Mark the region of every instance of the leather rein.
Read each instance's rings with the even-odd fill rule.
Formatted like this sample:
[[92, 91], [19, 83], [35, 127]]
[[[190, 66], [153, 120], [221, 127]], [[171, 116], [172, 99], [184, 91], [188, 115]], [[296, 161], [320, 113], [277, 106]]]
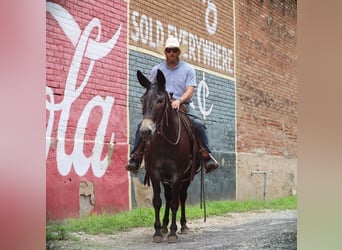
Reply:
[[163, 129], [163, 125], [165, 121], [166, 123], [167, 128], [169, 126], [169, 122], [168, 111], [170, 108], [170, 100], [168, 97], [168, 93], [166, 92], [164, 93], [165, 103], [166, 103], [165, 106], [164, 110], [163, 115], [160, 120], [160, 121], [157, 125], [157, 133], [163, 136], [166, 141], [172, 145], [176, 145], [179, 143], [181, 135], [181, 122], [179, 112], [173, 109], [170, 111], [172, 111], [176, 112], [178, 119], [178, 135], [176, 141], [171, 141], [164, 132]]

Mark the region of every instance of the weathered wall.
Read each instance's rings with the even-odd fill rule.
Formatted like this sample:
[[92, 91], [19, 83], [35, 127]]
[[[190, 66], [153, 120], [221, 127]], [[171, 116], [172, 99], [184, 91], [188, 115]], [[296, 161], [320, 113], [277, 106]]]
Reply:
[[[208, 200], [262, 198], [263, 180], [261, 175], [250, 175], [253, 171], [267, 171], [267, 198], [280, 196], [295, 192], [297, 180], [296, 170], [297, 166], [297, 81], [295, 68], [296, 60], [296, 1], [291, 0], [229, 0], [225, 1], [205, 0], [164, 2], [166, 1], [118, 0], [61, 1], [53, 0], [46, 3], [46, 147], [47, 219], [57, 219], [106, 211], [113, 212], [151, 204], [151, 188], [141, 186], [144, 170], [136, 176], [126, 172], [125, 167], [134, 138], [137, 123], [141, 120], [140, 98], [144, 91], [135, 78], [138, 69], [148, 76], [153, 66], [165, 58], [158, 52], [158, 46], [163, 45], [170, 34], [179, 38], [182, 44], [187, 44], [190, 50], [181, 57], [195, 67], [198, 86], [193, 99], [195, 108], [199, 110], [207, 127], [213, 154], [222, 167], [205, 177], [206, 194]], [[189, 190], [189, 203], [198, 202], [200, 189], [199, 175], [196, 177]]]
[[[251, 187], [251, 179], [260, 178], [255, 176], [251, 178], [250, 173], [257, 170], [267, 172], [267, 190], [269, 190], [267, 197], [287, 195], [289, 191], [296, 189], [297, 165], [297, 88], [296, 65], [296, 24], [297, 16], [296, 5], [297, 1], [289, 0], [284, 1], [258, 0], [251, 1], [247, 0], [237, 1], [236, 9], [237, 25], [237, 137], [238, 166], [237, 175], [237, 199], [254, 198], [260, 198]], [[263, 185], [253, 183], [255, 190], [263, 190]]]
[[[235, 96], [234, 63], [233, 1], [175, 1], [171, 3], [159, 1], [150, 1], [134, 0], [130, 2], [129, 21], [129, 95], [130, 131], [129, 142], [133, 147], [136, 125], [141, 119], [141, 109], [140, 99], [144, 90], [136, 80], [136, 70], [140, 70], [148, 76], [153, 66], [165, 60], [164, 55], [159, 53], [158, 46], [163, 46], [168, 36], [176, 36], [181, 43], [190, 46], [188, 51], [181, 58], [193, 65], [196, 71], [197, 87], [193, 100], [195, 108], [200, 111], [207, 127], [213, 154], [220, 163], [221, 167], [211, 174], [205, 176], [205, 186], [208, 199], [235, 199], [236, 188], [235, 139]], [[144, 174], [142, 170], [138, 176], [132, 174], [132, 207], [146, 204], [146, 198], [140, 193], [145, 193], [145, 189], [142, 185]], [[200, 180], [198, 175], [189, 188], [189, 203], [200, 202]]]
[[106, 211], [112, 212], [129, 209], [129, 182], [127, 173], [124, 169], [128, 154], [127, 131], [127, 2], [118, 0], [116, 1], [47, 1], [46, 6], [46, 121], [46, 209], [48, 219], [59, 219], [67, 217]]

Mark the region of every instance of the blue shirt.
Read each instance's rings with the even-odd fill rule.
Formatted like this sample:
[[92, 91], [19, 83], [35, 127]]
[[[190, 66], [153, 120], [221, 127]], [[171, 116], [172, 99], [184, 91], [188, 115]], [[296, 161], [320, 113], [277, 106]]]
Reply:
[[[168, 93], [173, 93], [173, 98], [176, 99], [180, 98], [186, 90], [186, 86], [192, 86], [196, 87], [196, 77], [194, 68], [187, 63], [183, 61], [179, 61], [176, 67], [172, 69], [168, 66], [165, 61], [153, 67], [151, 71], [150, 80], [152, 83], [156, 83], [156, 77], [158, 69], [162, 71], [165, 77], [166, 81], [166, 89]], [[188, 101], [191, 102], [191, 100]]]

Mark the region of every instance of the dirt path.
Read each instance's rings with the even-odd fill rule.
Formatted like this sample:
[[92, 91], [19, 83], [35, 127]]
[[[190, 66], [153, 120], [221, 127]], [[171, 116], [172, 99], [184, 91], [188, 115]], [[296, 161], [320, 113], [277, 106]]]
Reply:
[[150, 250], [157, 249], [252, 249], [296, 249], [297, 237], [297, 210], [286, 210], [275, 212], [270, 211], [241, 213], [229, 213], [223, 216], [218, 216], [208, 217], [206, 223], [201, 220], [188, 221], [188, 225], [190, 229], [189, 234], [185, 235], [178, 234], [178, 243], [169, 244], [166, 239], [161, 243], [152, 243], [152, 236], [154, 232], [153, 226], [146, 228], [135, 228], [129, 231], [113, 235], [107, 235], [103, 234], [95, 235], [89, 235], [82, 233], [75, 233], [74, 236], [80, 240], [56, 241], [47, 242], [47, 249], [80, 249], [84, 250], [89, 249], [95, 250], [122, 249], [146, 249]]

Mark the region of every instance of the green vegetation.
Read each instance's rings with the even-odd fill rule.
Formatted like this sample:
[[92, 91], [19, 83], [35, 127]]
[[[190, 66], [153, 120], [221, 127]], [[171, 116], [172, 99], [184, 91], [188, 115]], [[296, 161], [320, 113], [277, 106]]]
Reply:
[[[84, 232], [88, 234], [96, 234], [101, 233], [110, 234], [136, 227], [153, 227], [154, 219], [154, 212], [153, 208], [139, 208], [126, 212], [122, 212], [115, 214], [109, 214], [93, 215], [85, 217], [68, 219], [62, 223], [51, 222], [47, 224], [46, 231], [46, 240], [55, 240], [70, 239], [69, 232]], [[206, 203], [206, 212], [208, 217], [216, 215], [217, 216], [223, 215], [234, 212], [261, 211], [267, 209], [275, 210], [296, 209], [297, 205], [297, 196], [289, 196], [266, 201], [260, 200], [234, 201], [211, 201]], [[203, 208], [201, 209], [199, 205], [189, 205], [186, 209], [187, 219], [196, 219], [203, 218], [204, 215]], [[161, 219], [164, 212], [163, 206], [161, 212]], [[178, 212], [178, 217], [180, 217], [180, 212]]]

